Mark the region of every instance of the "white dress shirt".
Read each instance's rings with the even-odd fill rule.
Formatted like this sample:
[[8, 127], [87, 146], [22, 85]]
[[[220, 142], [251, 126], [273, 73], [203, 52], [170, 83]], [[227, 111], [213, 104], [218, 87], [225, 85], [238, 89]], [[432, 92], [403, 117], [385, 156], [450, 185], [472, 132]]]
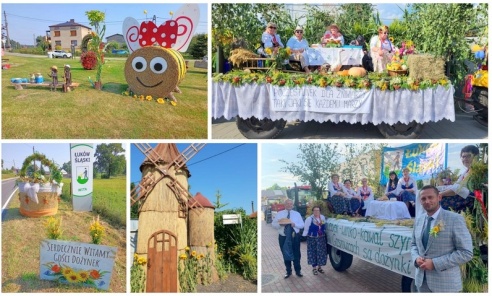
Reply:
[[[283, 210], [279, 212], [278, 212], [272, 222], [272, 224], [273, 228], [277, 229], [279, 234], [283, 236], [285, 236], [284, 231], [285, 226], [278, 223], [279, 220], [283, 218], [287, 218], [288, 214], [288, 210]], [[290, 210], [290, 217], [289, 219], [295, 224], [294, 229], [294, 230], [297, 234], [304, 226], [304, 222], [299, 212], [298, 212], [294, 210]]]

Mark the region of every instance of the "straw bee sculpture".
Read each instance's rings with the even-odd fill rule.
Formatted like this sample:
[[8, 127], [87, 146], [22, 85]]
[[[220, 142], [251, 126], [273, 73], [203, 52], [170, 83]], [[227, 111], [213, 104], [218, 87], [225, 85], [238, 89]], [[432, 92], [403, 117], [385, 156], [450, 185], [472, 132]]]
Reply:
[[188, 47], [199, 20], [199, 8], [197, 4], [185, 4], [174, 15], [176, 19], [169, 20], [158, 26], [155, 22], [155, 16], [153, 21], [144, 21], [140, 25], [138, 21], [130, 17], [125, 19], [123, 25], [123, 32], [128, 48], [131, 53], [126, 62], [125, 67], [125, 78], [131, 91], [140, 95], [156, 97], [166, 97], [174, 101], [177, 101], [172, 92], [180, 93], [178, 85], [184, 79], [186, 72], [186, 65], [184, 59], [180, 53], [186, 51]]

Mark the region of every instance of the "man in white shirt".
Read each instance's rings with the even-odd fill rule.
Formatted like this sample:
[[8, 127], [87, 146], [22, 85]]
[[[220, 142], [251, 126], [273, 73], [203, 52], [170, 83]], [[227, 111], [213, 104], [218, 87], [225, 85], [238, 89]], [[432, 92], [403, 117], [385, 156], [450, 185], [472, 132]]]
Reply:
[[[293, 201], [288, 198], [285, 202], [285, 210], [278, 212], [272, 222], [273, 227], [278, 230], [279, 234], [279, 245], [284, 258], [285, 258], [284, 253], [285, 251], [284, 244], [291, 239], [286, 237], [286, 233], [293, 235], [291, 240], [292, 244], [293, 260], [283, 260], [286, 267], [286, 273], [283, 278], [288, 278], [292, 273], [292, 263], [293, 261], [295, 272], [298, 277], [302, 277], [300, 261], [301, 257], [300, 246], [301, 230], [304, 226], [304, 222], [301, 216], [297, 211], [293, 210]], [[290, 219], [291, 223], [287, 224], [279, 223], [280, 219]]]

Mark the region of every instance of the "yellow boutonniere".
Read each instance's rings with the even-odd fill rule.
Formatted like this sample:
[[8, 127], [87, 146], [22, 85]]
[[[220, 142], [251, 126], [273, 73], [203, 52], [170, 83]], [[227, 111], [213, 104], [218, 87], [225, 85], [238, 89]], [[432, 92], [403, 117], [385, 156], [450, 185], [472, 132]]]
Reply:
[[437, 237], [438, 234], [443, 230], [444, 230], [444, 222], [441, 220], [440, 220], [432, 227], [429, 233], [432, 236]]

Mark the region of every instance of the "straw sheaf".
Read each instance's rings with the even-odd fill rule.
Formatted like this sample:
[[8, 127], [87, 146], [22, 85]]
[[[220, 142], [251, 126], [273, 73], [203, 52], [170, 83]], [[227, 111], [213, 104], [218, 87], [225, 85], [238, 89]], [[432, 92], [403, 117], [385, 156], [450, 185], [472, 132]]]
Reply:
[[239, 66], [247, 61], [252, 58], [259, 58], [260, 56], [250, 51], [245, 49], [240, 48], [232, 51], [231, 51], [229, 59], [233, 64], [235, 66], [239, 67]]
[[38, 217], [56, 215], [58, 208], [58, 197], [56, 193], [52, 192], [38, 192], [37, 194], [39, 203], [36, 203], [31, 200], [25, 192], [20, 192], [19, 195], [20, 203], [20, 207], [19, 211], [23, 216], [32, 217]]
[[407, 64], [409, 69], [409, 77], [413, 79], [433, 79], [438, 80], [445, 77], [445, 63], [444, 59], [430, 55], [413, 54], [408, 56]]
[[[125, 65], [125, 78], [131, 90], [135, 93], [141, 95], [149, 95], [155, 98], [165, 97], [175, 90], [179, 83], [184, 78], [185, 70], [180, 69], [180, 64], [182, 64], [182, 56], [175, 53], [168, 49], [159, 47], [143, 47], [133, 52], [128, 58]], [[167, 69], [161, 74], [154, 73], [150, 68], [150, 61], [156, 57], [163, 57], [167, 64]], [[147, 62], [147, 68], [142, 72], [137, 72], [133, 69], [132, 62], [137, 57], [143, 57]]]
[[214, 242], [214, 208], [194, 208], [189, 210], [189, 232], [190, 246], [205, 247], [212, 242]]

